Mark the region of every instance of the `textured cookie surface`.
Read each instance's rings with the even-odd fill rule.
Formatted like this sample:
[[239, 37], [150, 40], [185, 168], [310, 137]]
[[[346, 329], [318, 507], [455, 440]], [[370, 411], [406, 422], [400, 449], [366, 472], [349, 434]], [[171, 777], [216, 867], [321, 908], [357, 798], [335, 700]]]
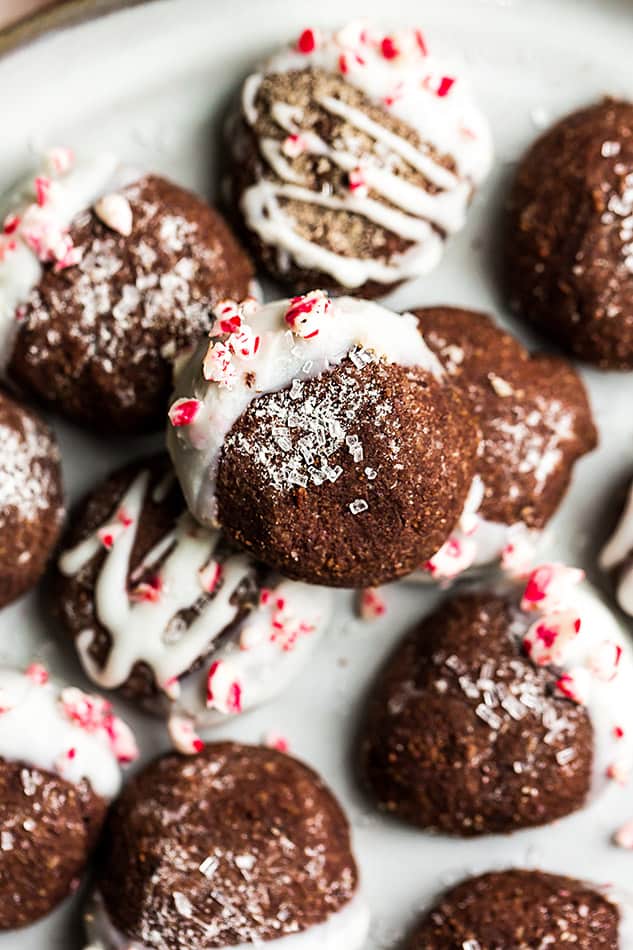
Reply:
[[633, 361], [633, 104], [607, 100], [565, 117], [534, 144], [520, 163], [510, 196], [505, 242], [504, 278], [511, 305], [524, 318], [532, 322], [577, 357], [605, 368], [631, 369]]
[[120, 190], [132, 213], [132, 231], [128, 237], [106, 226], [92, 209], [76, 217], [69, 234], [82, 255], [78, 263], [60, 270], [47, 266], [26, 304], [9, 371], [23, 385], [73, 419], [101, 431], [136, 431], [160, 428], [171, 383], [172, 361], [178, 352], [190, 346], [211, 324], [210, 311], [221, 298], [247, 296], [252, 266], [218, 213], [190, 192], [152, 174]]
[[54, 435], [36, 414], [0, 391], [0, 607], [8, 603], [34, 585], [42, 573], [57, 539], [64, 513], [59, 451]]
[[593, 750], [592, 724], [586, 709], [556, 693], [557, 675], [549, 668], [537, 667], [523, 655], [511, 632], [517, 613], [509, 603], [491, 594], [459, 596], [445, 604], [406, 638], [378, 679], [362, 730], [362, 773], [379, 807], [417, 825], [460, 835], [502, 832], [550, 822], [583, 806], [590, 788]]
[[563, 359], [547, 355], [531, 355], [515, 338], [498, 327], [484, 313], [445, 307], [435, 307], [416, 311], [425, 340], [443, 362], [453, 382], [477, 419], [482, 432], [483, 444], [477, 470], [484, 484], [484, 495], [478, 513], [488, 521], [512, 524], [522, 522], [531, 528], [542, 529], [558, 506], [567, 489], [575, 460], [596, 446], [597, 435], [583, 383], [571, 365]]
[[206, 747], [198, 756], [188, 759], [172, 755], [160, 758], [129, 783], [111, 812], [97, 884], [114, 927], [128, 937], [156, 950], [200, 950], [268, 940], [309, 929], [343, 908], [351, 900], [357, 885], [357, 870], [350, 850], [348, 824], [336, 800], [312, 771], [290, 757], [262, 748], [220, 742]]
[[619, 950], [619, 912], [617, 906], [589, 885], [570, 878], [536, 871], [509, 870], [485, 874], [464, 881], [447, 892], [425, 918], [408, 943], [409, 950], [510, 950], [533, 950], [538, 947], [574, 947], [580, 950]]

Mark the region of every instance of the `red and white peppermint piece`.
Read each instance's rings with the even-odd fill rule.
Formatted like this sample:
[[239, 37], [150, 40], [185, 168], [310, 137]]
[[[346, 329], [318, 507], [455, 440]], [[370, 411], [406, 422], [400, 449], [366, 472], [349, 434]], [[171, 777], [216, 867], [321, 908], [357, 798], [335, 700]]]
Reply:
[[160, 601], [163, 591], [163, 583], [160, 575], [154, 575], [147, 580], [139, 584], [129, 592], [129, 600], [139, 602], [158, 603]]
[[220, 563], [214, 560], [210, 560], [199, 572], [200, 585], [205, 592], [210, 594], [215, 591], [222, 575], [222, 569]]
[[98, 539], [107, 550], [111, 550], [117, 540], [121, 535], [125, 529], [125, 525], [117, 520], [99, 528], [96, 533]]
[[228, 347], [225, 343], [218, 341], [210, 344], [203, 361], [203, 376], [208, 381], [215, 382], [222, 386], [229, 388], [233, 385], [237, 377], [236, 371], [232, 363], [231, 353]]
[[541, 666], [550, 665], [563, 665], [568, 655], [569, 649], [576, 638], [581, 628], [581, 619], [575, 611], [560, 611], [547, 614], [535, 621], [527, 632], [523, 640], [523, 648], [534, 664]]
[[266, 747], [270, 748], [283, 753], [288, 753], [290, 750], [290, 743], [286, 737], [274, 731], [270, 731], [264, 735], [264, 743]]
[[427, 75], [422, 82], [423, 87], [440, 98], [446, 97], [450, 92], [456, 81], [455, 77], [443, 76]]
[[66, 687], [61, 691], [59, 702], [63, 712], [72, 722], [86, 731], [92, 733], [104, 728], [104, 724], [111, 715], [111, 704], [101, 697], [86, 693], [76, 687]]
[[212, 663], [209, 669], [207, 679], [207, 691], [206, 704], [208, 708], [213, 708], [225, 714], [236, 714], [242, 712], [242, 688], [241, 684], [227, 661], [217, 660]]
[[47, 151], [46, 156], [46, 161], [51, 171], [57, 175], [64, 175], [73, 167], [75, 160], [74, 152], [70, 147], [62, 146], [57, 146]]
[[530, 573], [531, 568], [534, 558], [534, 545], [526, 538], [520, 536], [509, 541], [502, 550], [501, 555], [501, 564], [502, 570], [512, 577], [520, 578], [526, 576]]
[[317, 34], [315, 30], [311, 28], [304, 29], [298, 38], [296, 47], [299, 52], [305, 55], [308, 55], [314, 52], [317, 47]]
[[168, 721], [168, 733], [175, 748], [180, 752], [184, 754], [191, 755], [198, 753], [204, 748], [204, 743], [200, 737], [195, 732], [194, 722], [189, 718], [182, 716], [172, 715]]
[[242, 324], [242, 320], [241, 305], [236, 301], [230, 298], [226, 298], [218, 303], [213, 309], [213, 314], [216, 319], [209, 335], [216, 336], [229, 334], [238, 331]]
[[31, 681], [37, 685], [45, 685], [49, 679], [49, 675], [48, 671], [44, 665], [40, 663], [34, 662], [27, 667], [25, 674]]
[[386, 612], [386, 603], [384, 599], [381, 595], [378, 588], [367, 588], [359, 592], [358, 612], [361, 619], [366, 620], [372, 620], [384, 615]]
[[573, 587], [582, 581], [585, 575], [581, 569], [571, 568], [559, 563], [542, 564], [530, 574], [521, 602], [521, 611], [538, 611], [543, 613], [565, 607], [569, 604]]
[[619, 847], [629, 850], [633, 850], [633, 818], [631, 820], [622, 825], [613, 835], [613, 842]]
[[284, 316], [285, 321], [294, 334], [302, 338], [309, 339], [316, 337], [320, 331], [321, 325], [324, 317], [331, 310], [331, 301], [327, 293], [321, 290], [316, 290], [304, 295], [293, 298]]
[[247, 361], [252, 360], [256, 355], [259, 349], [261, 340], [260, 336], [255, 334], [253, 330], [247, 325], [243, 325], [240, 330], [231, 334], [228, 338], [227, 343], [233, 355], [240, 359]]
[[98, 218], [110, 229], [126, 237], [131, 235], [133, 228], [133, 213], [130, 203], [126, 197], [119, 193], [111, 193], [100, 198], [94, 205], [94, 211]]
[[134, 520], [128, 512], [127, 510], [122, 507], [117, 510], [115, 517], [117, 521], [121, 524], [126, 528], [132, 525]]
[[169, 420], [172, 426], [179, 427], [191, 425], [195, 420], [203, 406], [199, 399], [183, 397], [176, 400], [171, 406], [168, 413]]
[[181, 696], [181, 688], [179, 678], [176, 676], [172, 676], [161, 684], [161, 688], [170, 700], [175, 701]]
[[592, 673], [599, 679], [605, 682], [611, 682], [617, 675], [622, 654], [622, 649], [620, 645], [613, 641], [605, 639], [599, 645], [591, 655], [588, 660], [588, 666]]
[[556, 683], [556, 690], [565, 697], [580, 705], [586, 705], [590, 696], [591, 688], [591, 676], [585, 668], [578, 667], [567, 672], [563, 673]]
[[398, 58], [401, 53], [400, 48], [394, 36], [386, 36], [381, 40], [380, 49], [381, 55], [388, 60], [392, 60]]
[[116, 716], [108, 715], [105, 720], [104, 727], [109, 737], [112, 750], [119, 762], [123, 764], [135, 761], [139, 755], [139, 750], [133, 733], [129, 726], [122, 720]]
[[418, 49], [422, 56], [428, 56], [428, 50], [424, 35], [420, 29], [414, 29], [414, 36]]
[[430, 572], [433, 577], [440, 579], [450, 579], [459, 575], [473, 564], [477, 554], [477, 545], [471, 538], [452, 535], [436, 553], [424, 565], [425, 569]]
[[305, 137], [297, 133], [288, 135], [281, 145], [281, 150], [284, 155], [292, 159], [296, 158], [308, 151], [308, 143]]
[[77, 265], [81, 260], [83, 256], [83, 248], [73, 246], [70, 238], [68, 236], [67, 243], [67, 247], [63, 254], [59, 256], [54, 265], [54, 271], [58, 272]]
[[34, 180], [34, 187], [37, 203], [39, 207], [44, 207], [49, 200], [52, 182], [51, 179], [46, 176], [37, 176]]
[[354, 198], [366, 198], [369, 192], [369, 188], [364, 171], [361, 167], [357, 167], [348, 173], [348, 187]]
[[4, 219], [3, 228], [4, 235], [12, 235], [17, 231], [21, 223], [21, 217], [17, 214], [10, 214]]

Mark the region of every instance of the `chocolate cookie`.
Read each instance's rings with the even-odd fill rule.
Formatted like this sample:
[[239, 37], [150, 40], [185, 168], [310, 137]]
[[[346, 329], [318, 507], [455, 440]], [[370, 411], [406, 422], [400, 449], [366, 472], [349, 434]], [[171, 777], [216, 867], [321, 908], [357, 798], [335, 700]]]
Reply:
[[367, 911], [357, 892], [358, 875], [351, 847], [347, 821], [335, 798], [314, 772], [291, 757], [268, 749], [225, 742], [208, 745], [193, 760], [170, 754], [158, 759], [128, 784], [112, 810], [104, 838], [95, 900], [86, 920], [90, 937], [106, 950], [113, 950], [131, 941], [148, 950], [195, 950], [266, 943], [292, 935], [306, 935], [305, 945], [327, 950], [361, 950], [367, 934]]
[[120, 761], [130, 761], [137, 753], [133, 737], [125, 725], [113, 715], [108, 702], [72, 687], [59, 688], [49, 680], [46, 669], [33, 663], [24, 674], [5, 669], [0, 670], [0, 691], [2, 698], [0, 722], [0, 931], [28, 925], [49, 912], [77, 887], [105, 817], [108, 800], [114, 797], [120, 787]]
[[218, 532], [199, 526], [189, 515], [167, 456], [144, 459], [116, 472], [86, 498], [74, 518], [59, 565], [53, 605], [73, 639], [87, 675], [102, 688], [115, 688], [152, 711], [168, 716], [171, 735], [179, 750], [193, 752], [200, 744], [195, 729], [250, 708], [279, 693], [300, 670], [323, 632], [330, 613], [330, 591], [288, 581], [231, 547]]
[[490, 170], [492, 151], [488, 124], [472, 100], [467, 80], [441, 60], [429, 55], [423, 33], [410, 29], [389, 35], [355, 22], [333, 34], [306, 29], [293, 46], [283, 49], [246, 80], [243, 87], [241, 111], [231, 129], [232, 171], [232, 203], [238, 210], [258, 260], [275, 277], [304, 292], [318, 285], [334, 292], [352, 290], [365, 297], [381, 296], [404, 280], [426, 273], [439, 262], [446, 237], [462, 228], [473, 191]]
[[59, 451], [54, 434], [34, 412], [14, 400], [0, 389], [0, 607], [4, 606], [35, 585], [43, 572], [59, 533], [64, 514], [62, 481]]
[[292, 578], [335, 586], [368, 586], [407, 574], [439, 548], [459, 518], [474, 472], [478, 435], [476, 425], [420, 335], [413, 316], [398, 316], [374, 304], [343, 297], [332, 301], [320, 290], [299, 298], [273, 303], [249, 313], [238, 307], [216, 326], [225, 342], [204, 342], [179, 376], [170, 415], [169, 448], [191, 511], [204, 524], [217, 520], [231, 537], [255, 556]]
[[407, 945], [410, 950], [521, 950], [545, 947], [573, 946], [579, 950], [617, 950], [624, 946], [619, 939], [620, 912], [617, 905], [592, 885], [567, 877], [536, 871], [510, 869], [505, 871], [491, 872], [465, 880], [445, 893], [441, 899], [427, 914]]
[[31, 179], [14, 198], [8, 224], [13, 251], [5, 251], [0, 268], [7, 283], [9, 300], [19, 309], [19, 330], [10, 347], [9, 374], [19, 383], [70, 418], [99, 432], [132, 432], [159, 429], [171, 386], [173, 360], [211, 325], [211, 310], [222, 298], [248, 295], [253, 268], [220, 215], [195, 195], [156, 175], [147, 175], [122, 185], [123, 173], [106, 157]]
[[596, 446], [597, 436], [584, 384], [567, 360], [543, 354], [531, 355], [512, 335], [495, 326], [490, 317], [483, 313], [448, 307], [436, 307], [414, 311], [427, 344], [440, 358], [452, 382], [476, 418], [483, 434], [477, 468], [478, 480], [469, 499], [459, 528], [426, 567], [436, 577], [452, 576], [473, 564], [484, 563], [501, 556], [510, 563], [521, 542], [543, 530], [566, 493], [575, 461]]
[[621, 667], [624, 638], [610, 614], [588, 590], [576, 586], [583, 573], [558, 565], [544, 565], [533, 572], [522, 592], [467, 594], [448, 601], [408, 635], [380, 675], [369, 704], [361, 735], [362, 775], [379, 807], [413, 824], [463, 836], [510, 831], [551, 822], [582, 807], [590, 794], [606, 776], [617, 777], [617, 763], [631, 760], [631, 744], [620, 745], [632, 719], [626, 695], [633, 683], [630, 653]]
[[607, 369], [629, 369], [633, 368], [633, 136], [633, 104], [608, 99], [563, 118], [531, 147], [520, 163], [510, 196], [503, 270], [508, 295], [513, 309], [579, 358]]

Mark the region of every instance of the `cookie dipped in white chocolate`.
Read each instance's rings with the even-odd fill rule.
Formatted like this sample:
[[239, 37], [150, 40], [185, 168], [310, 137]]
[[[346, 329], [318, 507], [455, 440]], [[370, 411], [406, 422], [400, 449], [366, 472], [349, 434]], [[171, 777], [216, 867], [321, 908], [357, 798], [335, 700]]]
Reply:
[[253, 707], [280, 693], [301, 669], [325, 629], [330, 613], [330, 592], [282, 579], [226, 545], [219, 532], [199, 526], [187, 513], [176, 481], [165, 459], [150, 459], [117, 473], [91, 495], [77, 521], [72, 546], [61, 555], [59, 600], [63, 620], [73, 636], [83, 667], [90, 678], [104, 689], [118, 689], [150, 710], [168, 716], [171, 739], [181, 751], [194, 752], [199, 743], [197, 730]]
[[366, 296], [378, 296], [401, 281], [426, 273], [438, 263], [445, 238], [463, 227], [474, 188], [485, 178], [493, 159], [489, 125], [475, 104], [461, 67], [429, 52], [424, 34], [418, 29], [404, 29], [390, 34], [358, 21], [332, 33], [306, 29], [294, 44], [275, 55], [246, 80], [242, 94], [241, 122], [231, 129], [235, 197], [262, 260], [275, 275], [302, 289], [315, 282], [332, 289], [357, 289]]

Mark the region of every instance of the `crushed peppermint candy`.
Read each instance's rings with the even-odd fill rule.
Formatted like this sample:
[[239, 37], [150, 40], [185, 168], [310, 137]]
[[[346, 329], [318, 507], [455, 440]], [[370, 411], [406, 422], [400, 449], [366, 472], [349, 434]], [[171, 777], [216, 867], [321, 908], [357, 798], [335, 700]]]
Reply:
[[201, 751], [204, 747], [204, 742], [196, 733], [194, 724], [191, 719], [185, 716], [173, 715], [168, 719], [168, 732], [171, 740], [175, 748], [182, 753], [188, 755], [192, 755]]
[[385, 615], [387, 607], [386, 602], [379, 589], [375, 587], [371, 587], [363, 590], [359, 591], [357, 609], [359, 617], [363, 620], [373, 620]]
[[321, 290], [316, 290], [307, 294], [293, 298], [284, 316], [284, 320], [294, 334], [304, 339], [310, 339], [316, 337], [320, 331], [320, 325], [324, 317], [331, 309], [331, 302], [327, 293]]
[[242, 710], [242, 686], [239, 680], [235, 677], [229, 662], [222, 660], [216, 660], [210, 666], [207, 677], [207, 689], [206, 702], [207, 708], [213, 708], [225, 714], [239, 714]]
[[529, 576], [521, 601], [521, 610], [526, 611], [535, 611], [544, 612], [557, 609], [568, 604], [572, 589], [584, 579], [584, 571], [557, 563], [539, 565]]
[[193, 398], [179, 398], [170, 407], [168, 415], [170, 423], [175, 427], [187, 426], [192, 424], [199, 414], [202, 404], [200, 400]]

